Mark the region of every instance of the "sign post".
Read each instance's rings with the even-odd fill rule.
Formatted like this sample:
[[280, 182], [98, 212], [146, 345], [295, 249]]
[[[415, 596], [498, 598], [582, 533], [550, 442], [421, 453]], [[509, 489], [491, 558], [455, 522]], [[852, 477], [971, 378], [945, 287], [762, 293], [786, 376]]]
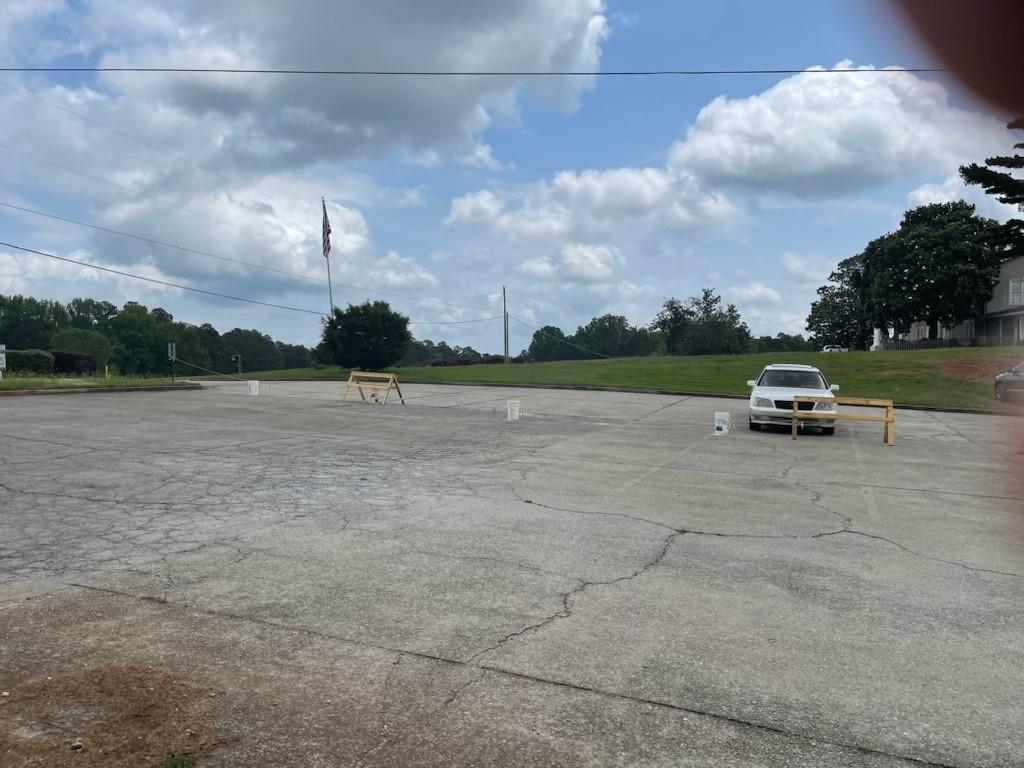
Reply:
[[6, 368], [6, 344], [0, 344], [0, 381], [3, 377], [3, 373]]
[[167, 346], [168, 359], [171, 361], [171, 373], [172, 383], [176, 383], [175, 376], [176, 347], [176, 342], [169, 342]]

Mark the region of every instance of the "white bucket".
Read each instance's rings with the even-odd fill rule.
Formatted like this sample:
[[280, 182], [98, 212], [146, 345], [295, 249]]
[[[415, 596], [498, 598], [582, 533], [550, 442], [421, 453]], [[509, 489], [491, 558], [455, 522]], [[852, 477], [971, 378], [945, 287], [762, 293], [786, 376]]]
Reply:
[[507, 420], [512, 421], [519, 420], [520, 416], [520, 400], [507, 400]]
[[715, 426], [714, 431], [715, 435], [724, 435], [728, 434], [731, 424], [731, 416], [730, 412], [715, 412]]
[[249, 380], [247, 383], [248, 391], [248, 395], [253, 396], [258, 396], [259, 392], [259, 386], [260, 382], [257, 380]]

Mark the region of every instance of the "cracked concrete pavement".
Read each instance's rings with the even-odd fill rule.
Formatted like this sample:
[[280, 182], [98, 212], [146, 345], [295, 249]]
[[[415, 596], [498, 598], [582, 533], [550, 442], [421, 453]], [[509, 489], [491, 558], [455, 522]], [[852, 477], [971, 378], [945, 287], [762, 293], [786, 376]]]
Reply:
[[[1024, 764], [1024, 487], [1024, 461], [1013, 453], [1021, 419], [898, 411], [895, 448], [881, 445], [879, 425], [841, 425], [834, 437], [747, 432], [742, 401], [619, 393], [408, 385], [408, 407], [339, 403], [336, 383], [271, 383], [249, 398], [243, 384], [225, 383], [194, 392], [25, 398], [0, 402], [0, 689], [30, 677], [94, 663], [162, 664], [222, 692], [225, 726], [239, 737], [209, 758], [209, 765], [383, 766], [522, 765], [606, 766], [1015, 766]], [[738, 428], [723, 438], [711, 434], [715, 410], [730, 410]], [[516, 423], [503, 420], [505, 399], [521, 399], [526, 415]]]

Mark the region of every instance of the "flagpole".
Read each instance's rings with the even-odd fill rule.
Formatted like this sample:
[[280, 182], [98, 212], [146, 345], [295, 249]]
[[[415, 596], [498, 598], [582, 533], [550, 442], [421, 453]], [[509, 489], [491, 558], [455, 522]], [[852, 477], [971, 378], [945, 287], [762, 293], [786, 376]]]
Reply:
[[333, 298], [333, 293], [331, 277], [329, 252], [326, 258], [327, 258], [327, 269], [330, 305], [330, 311], [328, 317], [333, 316], [334, 305]]

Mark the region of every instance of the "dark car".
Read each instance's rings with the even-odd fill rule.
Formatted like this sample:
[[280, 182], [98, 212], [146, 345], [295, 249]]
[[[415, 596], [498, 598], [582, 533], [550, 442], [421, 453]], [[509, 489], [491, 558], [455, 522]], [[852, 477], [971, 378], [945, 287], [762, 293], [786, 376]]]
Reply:
[[996, 399], [1002, 401], [1008, 401], [1016, 394], [1021, 394], [1024, 389], [1024, 361], [1016, 366], [1001, 373], [996, 376], [994, 386], [994, 391]]

